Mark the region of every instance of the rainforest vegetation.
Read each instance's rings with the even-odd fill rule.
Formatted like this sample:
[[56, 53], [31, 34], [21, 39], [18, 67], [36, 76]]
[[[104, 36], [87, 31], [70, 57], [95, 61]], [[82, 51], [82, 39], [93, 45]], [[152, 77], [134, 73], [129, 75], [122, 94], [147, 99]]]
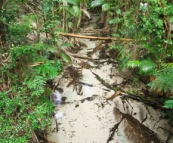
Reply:
[[146, 95], [156, 101], [161, 103], [162, 107], [167, 114], [166, 118], [171, 122], [173, 119], [173, 53], [173, 0], [120, 0], [1, 0], [0, 3], [0, 143], [20, 143], [33, 142], [34, 137], [44, 130], [50, 123], [54, 108], [53, 104], [49, 99], [49, 95], [52, 94], [52, 89], [47, 85], [48, 81], [59, 75], [63, 70], [63, 66], [70, 62], [70, 58], [62, 47], [74, 47], [78, 44], [71, 38], [63, 38], [62, 33], [70, 33], [77, 34], [83, 23], [90, 19], [93, 13], [100, 15], [100, 21], [98, 21], [100, 28], [104, 30], [103, 34], [95, 35], [101, 37], [110, 37], [111, 44], [108, 48], [116, 50], [118, 55], [114, 58], [119, 61], [119, 68], [120, 72], [124, 68], [130, 68], [136, 75], [136, 79], [144, 82], [147, 87]]

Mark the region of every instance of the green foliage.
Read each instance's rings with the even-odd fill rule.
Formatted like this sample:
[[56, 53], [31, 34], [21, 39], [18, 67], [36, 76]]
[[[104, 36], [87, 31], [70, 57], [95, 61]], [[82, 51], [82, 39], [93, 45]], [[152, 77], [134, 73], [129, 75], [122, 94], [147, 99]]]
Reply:
[[173, 97], [170, 97], [170, 99], [166, 101], [163, 107], [167, 109], [173, 109], [173, 98], [172, 100]]
[[167, 100], [166, 100], [163, 107], [166, 109], [168, 109], [165, 113], [165, 115], [170, 119], [167, 121], [172, 122], [173, 120], [173, 97], [172, 96]]
[[[58, 65], [54, 65], [50, 62], [52, 61], [45, 63], [39, 66], [37, 66], [36, 70], [38, 74], [39, 74], [44, 77], [48, 77], [52, 79], [53, 78], [57, 76], [60, 71], [59, 72], [57, 68], [62, 65], [61, 64], [60, 62]], [[61, 68], [60, 69], [61, 71]]]
[[[122, 1], [114, 0], [94, 0], [91, 5], [93, 7], [102, 6], [102, 11], [105, 11], [107, 25], [109, 25], [111, 29], [112, 35], [117, 38], [131, 38], [133, 42], [127, 42], [117, 41], [110, 47], [119, 50], [118, 60], [120, 61], [119, 68], [120, 70], [126, 66], [126, 67], [134, 69], [134, 68], [138, 69], [139, 76], [148, 75], [146, 76], [151, 77], [149, 85], [153, 91], [159, 95], [170, 96], [173, 94], [173, 71], [173, 66], [172, 62], [173, 56], [173, 46], [170, 28], [169, 29], [170, 22], [172, 22], [173, 5], [172, 1], [163, 0], [159, 1], [152, 0], [144, 1], [135, 1], [131, 0], [126, 2]], [[164, 107], [168, 109], [171, 109], [169, 113], [170, 120], [173, 120], [173, 116], [171, 116], [173, 107], [173, 100], [171, 99], [166, 101]], [[148, 6], [143, 6], [145, 2]]]
[[157, 71], [158, 72], [155, 72], [154, 76], [156, 77], [155, 80], [154, 80], [149, 84], [153, 90], [157, 90], [158, 92], [163, 91], [165, 93], [173, 93], [173, 67], [168, 67]]
[[128, 68], [137, 68], [135, 67], [139, 68], [139, 72], [142, 74], [152, 75], [154, 73], [156, 66], [157, 65], [150, 60], [146, 60], [138, 61], [140, 60], [135, 60], [133, 61], [128, 61], [126, 65]]
[[70, 59], [66, 54], [62, 53], [61, 52], [60, 56], [63, 60], [64, 62], [69, 63], [70, 61]]
[[140, 63], [140, 61], [136, 60], [132, 61], [128, 61], [126, 65], [128, 68], [134, 68], [139, 67]]
[[14, 44], [18, 44], [22, 42], [22, 43], [25, 42], [26, 42], [26, 38], [27, 34], [31, 31], [30, 21], [30, 17], [29, 19], [30, 16], [22, 16], [20, 22], [21, 23], [17, 23], [15, 22], [9, 25], [8, 30], [8, 35], [7, 39], [8, 41], [13, 43]]
[[157, 65], [150, 60], [142, 60], [140, 63], [139, 68], [141, 73], [148, 74], [153, 74], [155, 70], [156, 66]]
[[82, 15], [82, 11], [85, 14], [83, 10], [81, 9], [85, 9], [85, 11], [86, 11], [85, 7], [80, 7], [83, 5], [87, 5], [88, 1], [89, 0], [64, 0], [66, 1], [62, 0], [58, 0], [59, 4], [58, 8], [57, 9], [59, 15], [61, 15], [61, 27], [68, 32], [69, 31], [75, 30], [79, 27]]
[[94, 7], [103, 5], [105, 3], [104, 0], [95, 0], [91, 2], [91, 7]]
[[166, 0], [160, 1], [154, 1], [150, 0], [146, 2], [148, 6], [141, 5], [139, 1], [129, 1], [126, 3], [117, 1], [96, 0], [92, 2], [92, 6], [98, 6], [102, 5], [102, 9], [108, 13], [108, 17], [110, 18], [108, 22], [112, 28], [112, 35], [118, 38], [125, 37], [133, 39], [133, 43], [129, 43], [116, 41], [114, 45], [111, 46], [111, 48], [115, 48], [119, 50], [118, 60], [120, 61], [119, 68], [120, 70], [124, 67], [133, 68], [138, 68], [139, 74], [142, 75], [150, 75], [156, 78], [149, 84], [153, 90], [162, 91], [166, 94], [172, 92], [172, 82], [173, 84], [171, 73], [172, 75], [172, 61], [167, 59], [172, 59], [173, 53], [172, 44], [170, 35], [170, 31], [169, 27], [166, 27], [171, 19], [172, 15], [173, 6], [171, 1], [167, 2]]
[[[4, 67], [0, 67], [4, 72], [2, 74], [8, 76], [8, 79], [11, 79], [11, 85], [10, 89], [6, 92], [6, 91], [0, 93], [0, 112], [1, 110], [0, 120], [5, 124], [1, 124], [0, 142], [15, 142], [21, 143], [28, 142], [31, 136], [31, 132], [38, 129], [43, 130], [46, 126], [50, 124], [51, 119], [50, 119], [53, 109], [53, 103], [49, 100], [48, 96], [51, 92], [46, 86], [46, 81], [55, 77], [60, 73], [62, 69], [62, 63], [58, 60], [49, 60], [47, 54], [47, 48], [44, 47], [51, 47], [41, 43], [31, 45], [29, 44], [15, 47], [11, 48], [10, 53], [10, 59], [11, 59], [10, 63], [3, 63], [9, 65]], [[41, 61], [41, 63], [37, 65], [38, 62]]]
[[122, 58], [120, 63], [119, 66], [119, 70], [121, 71], [124, 67], [128, 61], [129, 60], [129, 56], [124, 57]]
[[23, 88], [19, 87], [14, 87], [19, 89], [18, 91], [13, 87], [10, 92], [4, 92], [0, 93], [0, 109], [1, 113], [0, 118], [0, 122], [4, 124], [0, 124], [0, 129], [1, 127], [0, 134], [0, 142], [5, 143], [13, 143], [11, 142], [18, 143], [24, 143], [29, 142], [29, 140], [31, 136], [31, 132], [34, 130], [38, 129], [42, 129], [49, 124], [51, 120], [48, 118], [52, 113], [53, 108], [53, 104], [47, 98], [43, 96], [39, 98], [34, 96], [30, 96], [27, 90]]
[[[49, 96], [52, 92], [46, 85], [47, 80], [56, 77], [62, 70], [62, 63], [60, 59], [55, 59], [58, 52], [55, 43], [59, 39], [54, 35], [57, 31], [58, 17], [54, 16], [55, 17], [50, 16], [52, 13], [52, 7], [55, 4], [51, 1], [45, 0], [43, 5], [37, 1], [34, 6], [30, 3], [34, 1], [25, 1], [25, 5], [34, 13], [27, 12], [27, 16], [22, 8], [21, 12], [20, 9], [23, 3], [21, 0], [20, 7], [17, 2], [9, 3], [7, 2], [3, 10], [3, 14], [0, 18], [6, 25], [7, 38], [7, 42], [1, 50], [2, 52], [6, 52], [8, 56], [2, 59], [0, 66], [0, 72], [1, 70], [0, 79], [0, 124], [0, 129], [0, 142], [5, 143], [23, 143], [32, 142], [31, 133], [36, 130], [44, 130], [51, 122], [51, 116], [53, 112], [54, 108], [53, 103], [49, 100]], [[27, 36], [33, 32], [37, 34], [38, 39], [34, 41], [29, 41]], [[43, 32], [50, 32], [50, 38], [45, 39], [38, 36]], [[33, 27], [32, 23], [36, 23], [36, 27]], [[13, 8], [11, 4], [14, 4]], [[7, 9], [10, 7], [12, 9]], [[50, 30], [55, 30], [53, 32]], [[54, 42], [54, 45], [51, 43]], [[33, 11], [36, 9], [37, 11]], [[47, 41], [50, 40], [51, 42]]]

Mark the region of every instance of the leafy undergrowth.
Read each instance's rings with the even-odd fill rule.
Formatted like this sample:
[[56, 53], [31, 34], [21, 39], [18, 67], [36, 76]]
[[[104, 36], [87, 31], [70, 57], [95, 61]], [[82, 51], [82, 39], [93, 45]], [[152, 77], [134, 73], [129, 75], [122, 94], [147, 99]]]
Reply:
[[[29, 41], [28, 37], [27, 37], [30, 32], [34, 31], [31, 26], [34, 19], [31, 15], [27, 14], [29, 15], [21, 16], [19, 20], [9, 19], [5, 14], [3, 19], [9, 20], [10, 25], [6, 25], [7, 30], [8, 34], [7, 38], [0, 50], [0, 69], [1, 73], [0, 78], [0, 143], [20, 143], [33, 142], [37, 139], [36, 134], [35, 136], [36, 131], [40, 131], [45, 130], [46, 127], [50, 125], [54, 108], [54, 104], [50, 101], [49, 97], [52, 93], [52, 89], [48, 88], [46, 84], [47, 80], [51, 79], [59, 75], [62, 70], [62, 62], [60, 59], [56, 58], [58, 49], [55, 45], [47, 43], [43, 40], [39, 40]], [[14, 12], [12, 16], [16, 16]], [[51, 56], [55, 54], [55, 57]]]
[[30, 142], [31, 137], [32, 133], [36, 130], [43, 130], [50, 124], [52, 115], [54, 109], [54, 105], [49, 99], [49, 97], [52, 93], [51, 89], [46, 87], [46, 81], [55, 77], [62, 71], [62, 64], [60, 60], [49, 60], [49, 56], [47, 54], [47, 50], [51, 48], [50, 46], [42, 43], [35, 43], [37, 44], [23, 45], [10, 48], [8, 60], [4, 60], [3, 64], [0, 68], [2, 72], [1, 82], [0, 105], [0, 109], [1, 113], [0, 118], [1, 125], [0, 126], [1, 130], [0, 131], [0, 142], [5, 143], [13, 142], [15, 143]]
[[[167, 109], [172, 110], [172, 105], [173, 87], [172, 72], [173, 68], [172, 64], [173, 54], [173, 47], [171, 25], [173, 21], [172, 15], [173, 5], [172, 7], [173, 2], [165, 0], [159, 1], [155, 1], [149, 0], [144, 2], [136, 1], [121, 2], [112, 0], [108, 1], [95, 0], [91, 3], [93, 7], [101, 6], [103, 12], [107, 13], [107, 20], [106, 24], [112, 25], [111, 32], [112, 36], [118, 39], [123, 37], [127, 38], [131, 38], [131, 42], [123, 41], [116, 40], [110, 47], [111, 49], [115, 49], [119, 51], [119, 54], [117, 55], [117, 59], [119, 62], [119, 69], [121, 70], [126, 67], [133, 69], [138, 79], [144, 79], [147, 87], [149, 90], [147, 91], [149, 96], [157, 101], [161, 100], [161, 102], [166, 101], [162, 107]], [[172, 117], [171, 113], [169, 116]]]

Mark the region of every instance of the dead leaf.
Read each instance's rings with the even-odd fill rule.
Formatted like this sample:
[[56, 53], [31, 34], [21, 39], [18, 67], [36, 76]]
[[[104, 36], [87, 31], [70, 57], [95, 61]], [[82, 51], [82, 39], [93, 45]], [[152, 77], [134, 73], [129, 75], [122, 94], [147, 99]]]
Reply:
[[37, 63], [33, 63], [26, 65], [32, 67], [40, 65], [44, 63], [45, 62], [35, 62]]
[[90, 20], [90, 15], [88, 11], [85, 9], [81, 9], [81, 10]]

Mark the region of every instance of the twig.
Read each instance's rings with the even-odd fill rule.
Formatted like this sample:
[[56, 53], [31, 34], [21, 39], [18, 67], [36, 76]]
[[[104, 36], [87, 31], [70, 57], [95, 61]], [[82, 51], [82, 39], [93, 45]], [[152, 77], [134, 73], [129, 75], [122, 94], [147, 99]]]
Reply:
[[5, 0], [1, 8], [3, 8], [7, 2], [9, 0]]
[[31, 134], [32, 134], [32, 138], [34, 143], [40, 143], [34, 131], [32, 131]]

